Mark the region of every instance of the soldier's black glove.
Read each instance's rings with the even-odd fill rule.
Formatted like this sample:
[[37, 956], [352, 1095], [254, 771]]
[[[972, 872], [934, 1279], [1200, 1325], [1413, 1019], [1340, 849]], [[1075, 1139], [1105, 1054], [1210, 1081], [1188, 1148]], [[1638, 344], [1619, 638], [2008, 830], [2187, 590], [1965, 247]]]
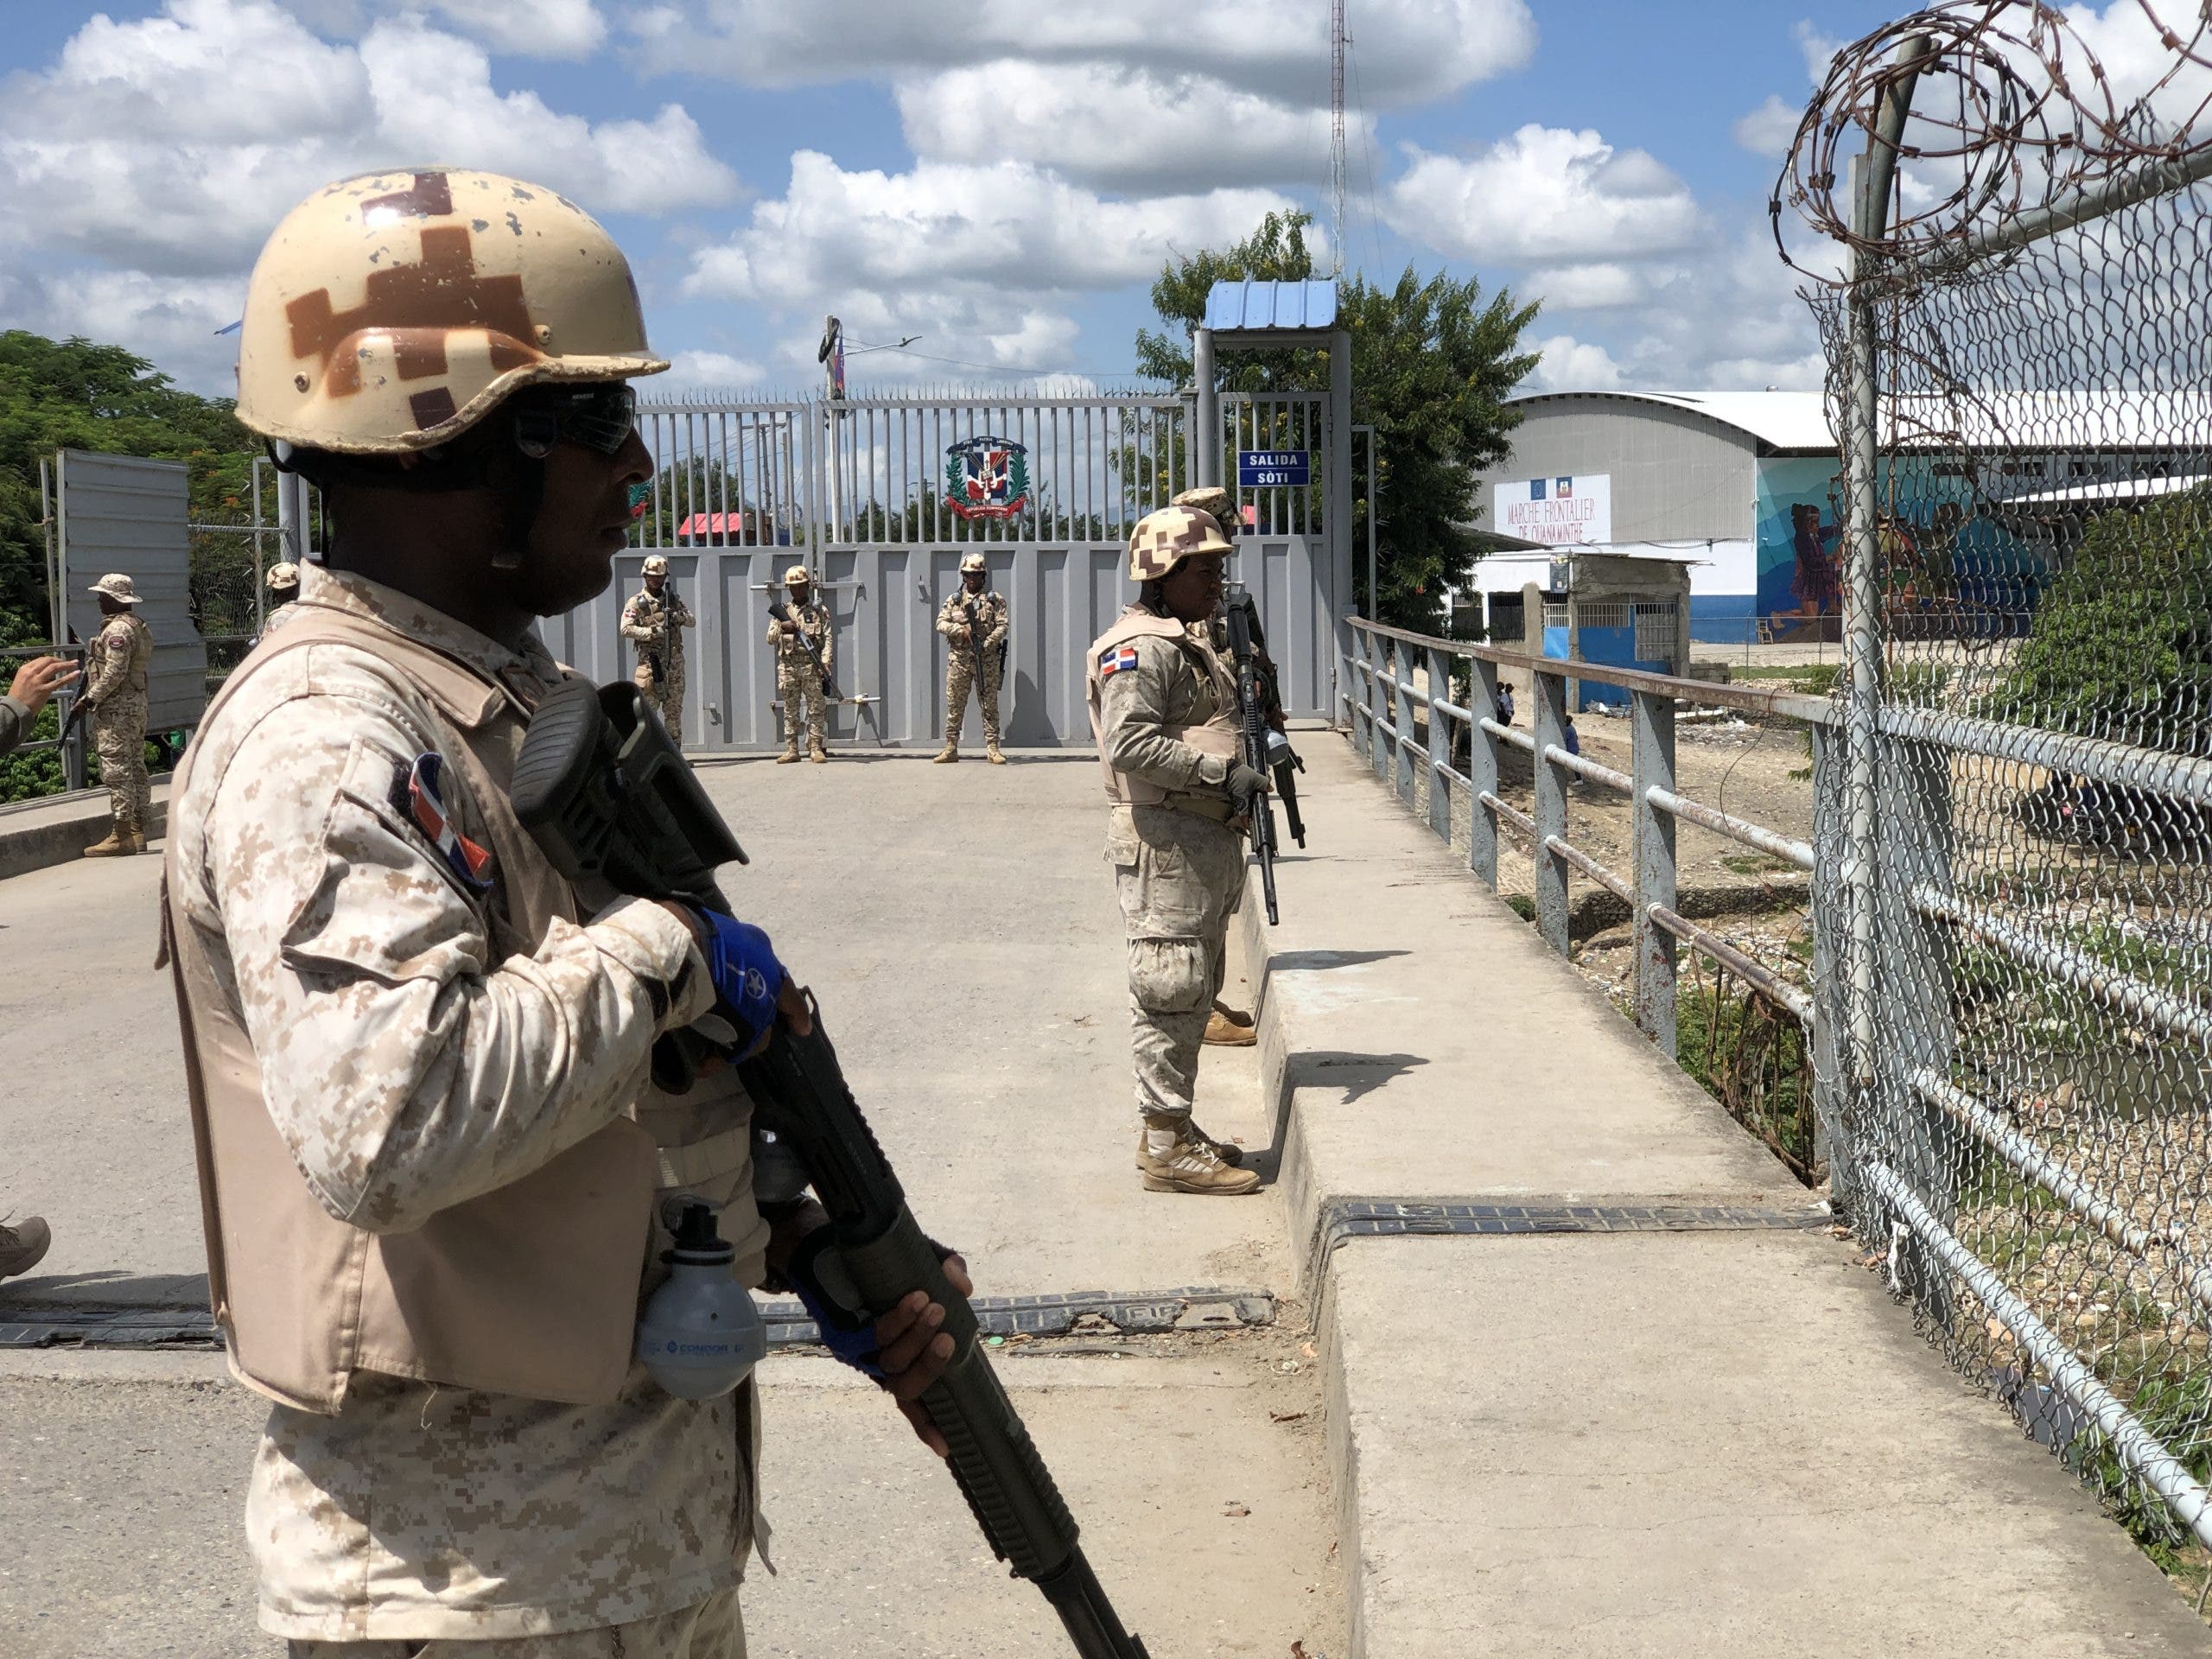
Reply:
[[1268, 780], [1262, 773], [1240, 760], [1231, 764], [1224, 781], [1230, 798], [1242, 810], [1248, 810], [1254, 797], [1268, 791]]

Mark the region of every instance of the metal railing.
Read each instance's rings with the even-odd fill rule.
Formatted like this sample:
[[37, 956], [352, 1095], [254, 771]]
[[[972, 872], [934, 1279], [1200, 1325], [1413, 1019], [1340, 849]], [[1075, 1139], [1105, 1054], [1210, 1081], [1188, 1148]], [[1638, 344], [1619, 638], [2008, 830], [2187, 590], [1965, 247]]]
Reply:
[[[1541, 938], [1563, 957], [1570, 954], [1568, 873], [1578, 872], [1628, 905], [1633, 932], [1633, 1008], [1638, 1027], [1671, 1058], [1676, 1054], [1678, 946], [1687, 945], [1719, 964], [1797, 1021], [1809, 1046], [1820, 1038], [1812, 998], [1717, 934], [1679, 913], [1675, 824], [1684, 821], [1810, 873], [1815, 860], [1811, 844], [1688, 798], [1676, 787], [1675, 703], [1681, 700], [1800, 721], [1813, 733], [1816, 769], [1825, 760], [1824, 734], [1834, 717], [1829, 702], [1788, 691], [1714, 683], [1584, 662], [1531, 657], [1500, 648], [1408, 632], [1351, 616], [1341, 693], [1354, 747], [1409, 805], [1426, 797], [1428, 826], [1449, 843], [1458, 801], [1471, 804], [1469, 868], [1495, 891], [1498, 882], [1498, 830], [1508, 829], [1529, 847], [1535, 872], [1535, 919]], [[1611, 684], [1630, 693], [1631, 771], [1624, 772], [1569, 750], [1566, 701], [1569, 680]], [[1634, 869], [1618, 873], [1568, 839], [1566, 786], [1569, 775], [1630, 798]], [[1506, 744], [1529, 753], [1534, 764], [1534, 815], [1525, 814], [1499, 798], [1499, 757]], [[1503, 722], [1497, 673], [1503, 667], [1532, 676], [1533, 732]], [[1453, 664], [1467, 664], [1471, 708], [1451, 702]], [[1467, 737], [1468, 772], [1452, 764], [1460, 734]], [[1418, 743], [1416, 709], [1427, 715], [1427, 746]]]

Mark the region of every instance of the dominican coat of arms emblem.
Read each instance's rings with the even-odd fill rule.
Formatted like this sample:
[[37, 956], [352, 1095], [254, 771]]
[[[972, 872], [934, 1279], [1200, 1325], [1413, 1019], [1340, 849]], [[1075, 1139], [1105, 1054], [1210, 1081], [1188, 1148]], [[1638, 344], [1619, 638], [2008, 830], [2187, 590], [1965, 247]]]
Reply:
[[944, 475], [946, 505], [962, 519], [1003, 519], [1014, 517], [1027, 504], [1030, 488], [1026, 447], [1019, 442], [982, 435], [948, 446]]

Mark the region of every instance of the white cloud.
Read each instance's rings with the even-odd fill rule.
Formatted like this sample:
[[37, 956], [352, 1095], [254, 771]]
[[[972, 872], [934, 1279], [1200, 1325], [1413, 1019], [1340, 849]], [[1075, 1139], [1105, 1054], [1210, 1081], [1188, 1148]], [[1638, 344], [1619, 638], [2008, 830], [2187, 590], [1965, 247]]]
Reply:
[[1802, 106], [1789, 104], [1778, 95], [1770, 94], [1760, 105], [1738, 119], [1731, 130], [1734, 141], [1741, 148], [1755, 155], [1779, 161], [1787, 154], [1796, 137], [1804, 112]]
[[1568, 264], [1647, 257], [1691, 248], [1704, 232], [1703, 217], [1687, 186], [1646, 150], [1617, 150], [1592, 130], [1570, 130], [1530, 124], [1473, 157], [1452, 157], [1405, 146], [1410, 165], [1383, 196], [1383, 217], [1400, 233], [1450, 257], [1487, 264]]
[[582, 59], [598, 49], [607, 38], [607, 26], [591, 0], [430, 0], [431, 9], [455, 27], [501, 53], [549, 59]]
[[1608, 308], [1639, 304], [1649, 298], [1649, 284], [1644, 273], [1631, 266], [1609, 262], [1537, 270], [1519, 288], [1527, 289], [1529, 297], [1541, 298], [1547, 311]]
[[736, 178], [709, 153], [696, 125], [678, 105], [664, 107], [652, 121], [589, 121], [553, 111], [534, 92], [497, 93], [482, 48], [410, 18], [376, 23], [356, 48], [324, 42], [271, 0], [169, 0], [160, 15], [129, 23], [96, 16], [67, 45], [52, 69], [11, 77], [0, 107], [0, 163], [13, 184], [0, 205], [0, 235], [8, 244], [87, 256], [144, 272], [199, 276], [245, 271], [276, 219], [316, 185], [375, 167], [448, 158], [512, 170], [592, 204], [610, 202], [646, 214], [730, 198]]
[[1531, 348], [1541, 354], [1538, 365], [1531, 374], [1528, 389], [1548, 391], [1615, 391], [1622, 383], [1622, 371], [1605, 347], [1562, 334], [1535, 341]]
[[[1118, 3], [1037, 6], [1026, 0], [668, 0], [626, 19], [638, 61], [651, 71], [717, 73], [755, 86], [818, 84], [859, 77], [895, 79], [1014, 55], [1040, 64], [1157, 65], [1164, 56], [1198, 68], [1215, 83], [1293, 105], [1327, 107], [1327, 8], [1316, 4], [1287, 7], [1276, 0], [1118, 0]], [[1536, 29], [1524, 0], [1362, 0], [1352, 32], [1362, 92], [1371, 104], [1384, 108], [1429, 101], [1525, 65], [1535, 49]]]
[[1319, 183], [1329, 176], [1330, 121], [1325, 109], [1287, 104], [1254, 92], [1229, 89], [1193, 71], [1091, 63], [1065, 66], [1009, 59], [899, 79], [894, 89], [907, 140], [918, 156], [932, 160], [979, 164], [1010, 159], [1052, 168], [1077, 181], [1122, 190], [1186, 190], [1225, 185]]
[[[1289, 208], [1288, 199], [1265, 190], [1231, 190], [1136, 200], [1108, 200], [1034, 166], [1005, 161], [984, 167], [923, 162], [908, 172], [844, 171], [828, 156], [804, 149], [794, 154], [789, 188], [782, 197], [754, 203], [748, 225], [727, 242], [696, 252], [683, 287], [687, 297], [759, 302], [785, 321], [792, 359], [811, 359], [813, 325], [824, 312], [839, 315], [854, 339], [882, 341], [919, 331], [927, 336], [916, 353], [1011, 370], [1061, 368], [1073, 351], [1077, 328], [1061, 309], [1068, 295], [1119, 288], [1152, 276], [1176, 250], [1220, 245], [1249, 232], [1266, 213]], [[889, 352], [869, 357], [870, 372], [944, 375], [949, 365]]]
[[721, 390], [751, 390], [763, 385], [766, 378], [760, 363], [716, 350], [681, 350], [672, 354], [671, 369], [666, 375], [645, 386], [650, 393], [697, 388]]

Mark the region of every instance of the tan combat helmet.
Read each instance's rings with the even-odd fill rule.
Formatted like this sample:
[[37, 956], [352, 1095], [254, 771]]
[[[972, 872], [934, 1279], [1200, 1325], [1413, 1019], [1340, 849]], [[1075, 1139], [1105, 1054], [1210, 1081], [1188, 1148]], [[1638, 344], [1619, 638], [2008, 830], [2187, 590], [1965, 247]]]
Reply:
[[549, 189], [494, 174], [456, 168], [365, 175], [322, 188], [291, 211], [271, 234], [250, 278], [239, 344], [238, 418], [253, 432], [303, 448], [358, 455], [423, 451], [460, 435], [520, 387], [548, 382], [613, 381], [669, 368], [648, 346], [637, 289], [627, 262], [605, 231], [576, 205]]
[[647, 557], [642, 563], [641, 575], [649, 576], [658, 575], [667, 576], [670, 569], [668, 561], [664, 556], [654, 555]]
[[1185, 558], [1194, 556], [1226, 556], [1235, 551], [1212, 514], [1190, 505], [1172, 505], [1145, 515], [1135, 525], [1129, 544], [1128, 579], [1139, 584], [1163, 576]]
[[272, 592], [297, 588], [301, 582], [301, 568], [296, 563], [287, 561], [270, 565], [265, 575], [265, 586]]
[[785, 569], [783, 579], [785, 588], [804, 588], [811, 586], [810, 575], [804, 564], [795, 563]]
[[969, 551], [962, 557], [959, 567], [960, 574], [964, 575], [971, 573], [988, 573], [986, 556], [980, 551]]

